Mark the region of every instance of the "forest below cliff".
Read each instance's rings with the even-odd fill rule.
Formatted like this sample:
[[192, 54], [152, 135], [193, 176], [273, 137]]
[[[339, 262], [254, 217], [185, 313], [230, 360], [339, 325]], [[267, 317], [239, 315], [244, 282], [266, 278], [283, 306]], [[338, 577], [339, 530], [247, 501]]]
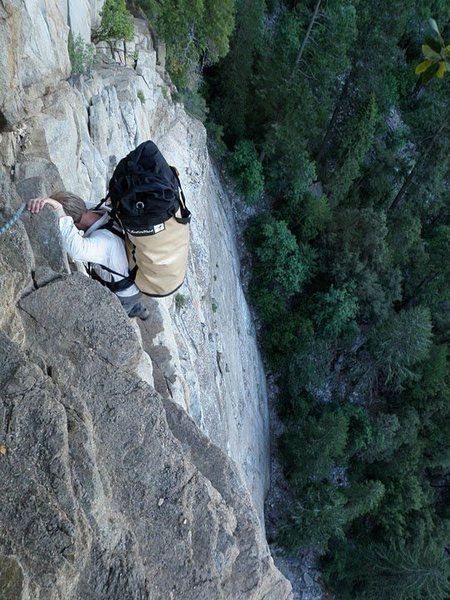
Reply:
[[217, 151], [234, 176], [239, 190], [257, 210], [245, 236], [254, 262], [249, 296], [263, 325], [262, 344], [268, 366], [276, 375], [279, 388], [279, 411], [286, 428], [278, 448], [292, 492], [278, 540], [289, 552], [305, 546], [320, 550], [324, 583], [341, 600], [449, 599], [450, 485], [450, 134], [450, 74], [437, 64], [418, 76], [416, 68], [429, 50], [450, 54], [449, 0], [290, 0], [201, 0], [186, 2], [143, 0], [139, 2], [168, 46], [168, 67], [188, 107], [204, 117]]

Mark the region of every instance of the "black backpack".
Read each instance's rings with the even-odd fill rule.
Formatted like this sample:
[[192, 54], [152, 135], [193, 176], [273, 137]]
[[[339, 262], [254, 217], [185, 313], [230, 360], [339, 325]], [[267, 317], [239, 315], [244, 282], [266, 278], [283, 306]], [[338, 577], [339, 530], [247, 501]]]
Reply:
[[[141, 144], [118, 163], [109, 182], [109, 196], [112, 207], [112, 217], [117, 218], [125, 231], [128, 235], [139, 236], [151, 235], [155, 233], [154, 226], [165, 222], [173, 216], [181, 223], [189, 223], [191, 216], [190, 212], [187, 208], [177, 171], [174, 167], [170, 167], [157, 147], [152, 141], [147, 141]], [[181, 216], [177, 218], [176, 213], [180, 208]]]

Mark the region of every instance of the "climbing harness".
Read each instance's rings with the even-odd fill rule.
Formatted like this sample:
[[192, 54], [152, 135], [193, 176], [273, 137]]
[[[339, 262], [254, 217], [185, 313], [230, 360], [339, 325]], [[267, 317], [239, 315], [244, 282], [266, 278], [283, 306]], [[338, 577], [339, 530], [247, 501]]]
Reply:
[[26, 207], [26, 203], [23, 203], [13, 216], [1, 227], [0, 228], [0, 235], [1, 235], [7, 232], [12, 226], [16, 224]]

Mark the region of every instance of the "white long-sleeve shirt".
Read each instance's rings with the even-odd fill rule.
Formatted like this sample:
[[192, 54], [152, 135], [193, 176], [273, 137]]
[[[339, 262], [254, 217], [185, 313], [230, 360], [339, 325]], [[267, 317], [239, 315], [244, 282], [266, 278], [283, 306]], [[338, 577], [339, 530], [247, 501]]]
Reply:
[[[104, 215], [94, 223], [83, 234], [75, 225], [71, 216], [67, 216], [59, 218], [59, 223], [64, 249], [73, 260], [91, 264], [92, 268], [101, 279], [108, 282], [113, 281], [119, 281], [129, 275], [129, 268], [125, 245], [122, 239], [107, 229], [100, 229], [109, 219], [108, 213], [104, 213]], [[139, 289], [134, 284], [124, 290], [116, 292], [117, 296], [124, 297], [132, 296], [139, 293]], [[120, 276], [112, 274], [101, 267], [102, 265], [122, 275]]]

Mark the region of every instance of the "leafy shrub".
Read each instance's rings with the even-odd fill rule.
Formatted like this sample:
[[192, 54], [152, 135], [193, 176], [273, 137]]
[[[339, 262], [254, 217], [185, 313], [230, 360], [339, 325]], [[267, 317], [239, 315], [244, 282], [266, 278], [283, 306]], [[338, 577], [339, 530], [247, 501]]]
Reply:
[[176, 86], [181, 90], [195, 90], [198, 86], [201, 76], [201, 67], [213, 64], [227, 54], [229, 48], [228, 41], [234, 27], [235, 4], [234, 0], [223, 0], [211, 2], [183, 0], [137, 0], [137, 4], [143, 9], [156, 31], [159, 38], [165, 41], [167, 47], [166, 66]]
[[174, 301], [175, 299], [175, 305], [177, 310], [181, 310], [187, 305], [188, 301], [187, 297], [184, 294], [178, 293], [175, 296]]
[[94, 49], [92, 45], [85, 42], [79, 33], [74, 39], [71, 31], [69, 31], [68, 46], [68, 51], [72, 69], [72, 74], [78, 74], [88, 72], [92, 66], [94, 54]]
[[92, 38], [95, 44], [101, 41], [122, 40], [129, 41], [133, 38], [134, 30], [134, 26], [132, 16], [127, 9], [125, 0], [106, 0], [101, 12], [101, 22], [99, 28], [93, 33]]
[[198, 91], [186, 90], [181, 97], [185, 108], [188, 113], [193, 117], [200, 120], [204, 123], [207, 117], [208, 111], [207, 105], [205, 100]]

